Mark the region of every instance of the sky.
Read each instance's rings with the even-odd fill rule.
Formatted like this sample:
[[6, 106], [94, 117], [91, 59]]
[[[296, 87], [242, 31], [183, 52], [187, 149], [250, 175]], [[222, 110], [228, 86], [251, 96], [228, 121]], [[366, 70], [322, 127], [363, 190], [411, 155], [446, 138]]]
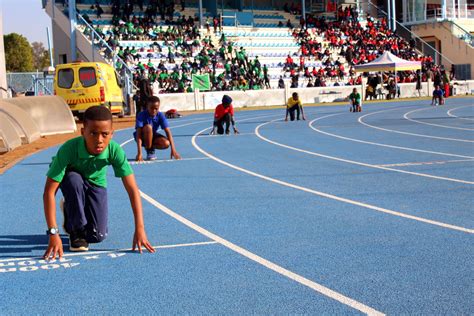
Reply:
[[48, 43], [46, 29], [48, 26], [51, 33], [51, 20], [42, 7], [42, 0], [0, 0], [0, 8], [3, 19], [3, 31], [4, 35], [11, 33], [17, 33], [26, 37], [30, 43], [35, 42], [42, 42], [47, 49]]

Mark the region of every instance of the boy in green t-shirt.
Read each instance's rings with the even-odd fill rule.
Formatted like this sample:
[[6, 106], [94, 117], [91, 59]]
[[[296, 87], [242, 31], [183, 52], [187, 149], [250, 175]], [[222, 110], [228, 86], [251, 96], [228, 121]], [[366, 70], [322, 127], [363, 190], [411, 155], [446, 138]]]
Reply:
[[354, 88], [352, 93], [349, 96], [349, 100], [351, 104], [350, 111], [353, 112], [361, 112], [361, 97], [360, 93], [358, 93], [356, 88]]
[[43, 196], [44, 209], [48, 230], [49, 240], [48, 247], [43, 256], [46, 259], [55, 259], [57, 255], [61, 258], [63, 254], [63, 247], [56, 219], [56, 208], [55, 195], [59, 187], [64, 195], [64, 229], [69, 234], [70, 244], [70, 251], [87, 251], [90, 243], [99, 243], [107, 237], [107, 187], [106, 174], [108, 165], [113, 165], [115, 176], [121, 178], [130, 200], [135, 220], [135, 230], [132, 251], [136, 249], [141, 253], [142, 246], [151, 252], [155, 251], [148, 241], [145, 231], [140, 194], [131, 168], [124, 152], [120, 145], [111, 140], [113, 134], [112, 115], [106, 107], [100, 106], [93, 106], [86, 110], [84, 117], [84, 126], [81, 130], [82, 136], [69, 140], [60, 147], [49, 168]]

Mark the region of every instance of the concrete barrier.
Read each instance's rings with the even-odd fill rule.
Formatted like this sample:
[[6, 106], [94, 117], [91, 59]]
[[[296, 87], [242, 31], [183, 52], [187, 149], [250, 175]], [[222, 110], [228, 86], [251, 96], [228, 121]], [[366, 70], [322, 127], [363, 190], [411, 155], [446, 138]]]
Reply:
[[[297, 92], [303, 104], [326, 103], [341, 101], [345, 101], [354, 87], [365, 97], [365, 91], [363, 91], [362, 86], [339, 86], [308, 88], [296, 88], [260, 90], [202, 92], [171, 94], [159, 94], [161, 101], [161, 110], [165, 111], [172, 108], [179, 111], [210, 110], [214, 109], [217, 104], [219, 104], [224, 94], [231, 96], [233, 100], [233, 104], [235, 108], [245, 107], [266, 106], [284, 106], [287, 100], [293, 92]], [[400, 99], [418, 97], [431, 97], [433, 89], [433, 83], [423, 82], [421, 91], [416, 90], [416, 83], [403, 83], [399, 84], [400, 92]], [[474, 80], [468, 81], [455, 81], [451, 82], [455, 91], [455, 95], [462, 95], [471, 94], [474, 89]], [[385, 88], [378, 85], [377, 89], [381, 89], [385, 96], [388, 92]]]
[[32, 142], [40, 138], [40, 131], [38, 126], [25, 110], [23, 110], [19, 107], [8, 102], [0, 101], [0, 113], [4, 113], [10, 120], [13, 124], [16, 130], [22, 141], [22, 144], [27, 144]]
[[17, 130], [7, 114], [0, 112], [0, 152], [10, 151], [18, 147], [22, 144], [21, 138]]
[[25, 97], [9, 99], [4, 99], [4, 102], [7, 102], [17, 106], [26, 112], [38, 126], [41, 136], [56, 134], [69, 133], [75, 132], [77, 128], [74, 118], [68, 106], [62, 98], [57, 96], [39, 96], [35, 97]]

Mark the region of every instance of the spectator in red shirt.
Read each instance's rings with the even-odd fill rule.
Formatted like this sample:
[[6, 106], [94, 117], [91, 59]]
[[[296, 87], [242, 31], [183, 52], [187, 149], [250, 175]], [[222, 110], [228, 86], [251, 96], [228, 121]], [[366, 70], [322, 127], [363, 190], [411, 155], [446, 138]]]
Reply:
[[232, 104], [232, 99], [229, 95], [224, 95], [222, 99], [222, 103], [217, 106], [215, 110], [214, 117], [213, 128], [210, 134], [220, 134], [220, 135], [224, 134], [224, 123], [225, 125], [225, 134], [230, 134], [230, 125], [231, 123], [235, 134], [239, 133], [235, 125], [234, 114], [234, 110]]

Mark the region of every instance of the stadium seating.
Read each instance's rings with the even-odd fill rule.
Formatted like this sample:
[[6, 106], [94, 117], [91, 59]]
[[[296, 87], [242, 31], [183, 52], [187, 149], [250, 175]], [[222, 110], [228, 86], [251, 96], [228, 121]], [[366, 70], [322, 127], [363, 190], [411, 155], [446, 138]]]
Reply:
[[[221, 45], [219, 41], [223, 33], [236, 49], [245, 48], [249, 61], [258, 57], [261, 65], [266, 65], [273, 87], [281, 75], [286, 82], [290, 75], [296, 74], [303, 79], [298, 82], [298, 86], [304, 86], [310, 77], [316, 78], [312, 73], [309, 77], [304, 77], [306, 68], [310, 71], [316, 70], [326, 85], [339, 84], [350, 84], [356, 80], [355, 75], [348, 72], [354, 60], [346, 60], [346, 56], [340, 53], [342, 47], [333, 43], [333, 36], [346, 45], [352, 45], [356, 43], [338, 27], [339, 23], [334, 13], [325, 13], [316, 18], [322, 19], [325, 25], [330, 23], [331, 33], [316, 25], [309, 25], [311, 31], [310, 38], [320, 44], [317, 57], [310, 54], [304, 57], [303, 62], [300, 66], [300, 57], [303, 53], [302, 49], [303, 41], [291, 32], [295, 29], [290, 29], [285, 25], [288, 20], [295, 26], [299, 25], [300, 16], [269, 8], [244, 8], [243, 12], [233, 13], [247, 17], [253, 14], [253, 27], [235, 27], [235, 21], [225, 20], [222, 31], [213, 32], [212, 21], [210, 23], [211, 31], [201, 30], [201, 42], [198, 47], [188, 54], [189, 59], [199, 58], [199, 52], [204, 48], [208, 49], [208, 45], [202, 43], [203, 37], [210, 37], [210, 43], [217, 51]], [[173, 70], [180, 67], [184, 59], [179, 50], [172, 41], [166, 42], [155, 38], [157, 34], [150, 32], [144, 35], [148, 40], [119, 40], [118, 44], [123, 48], [134, 48], [137, 52], [134, 58], [126, 61], [130, 67], [135, 68], [139, 72], [147, 67], [140, 66], [139, 61], [142, 65], [150, 63], [155, 67], [161, 62], [163, 69]], [[110, 6], [104, 5], [104, 13], [100, 19], [93, 19], [93, 24], [101, 27], [105, 37], [112, 35], [112, 16], [110, 12]], [[181, 16], [198, 16], [198, 11], [196, 7], [188, 6], [184, 12], [174, 12], [173, 16], [175, 21]], [[222, 74], [225, 61], [219, 58], [216, 67], [216, 75]], [[381, 46], [366, 50], [366, 55], [377, 55]], [[82, 4], [81, 10], [94, 17], [95, 11]], [[294, 60], [294, 65], [290, 68], [284, 61], [289, 54]], [[158, 19], [155, 25], [161, 25], [165, 31], [169, 28], [163, 22]], [[368, 28], [365, 20], [358, 26], [363, 30]], [[150, 46], [154, 43], [158, 44], [161, 51], [157, 51]], [[142, 18], [144, 13], [134, 11], [134, 16]], [[386, 36], [383, 30], [373, 36]], [[173, 62], [168, 61], [170, 52], [173, 56]], [[338, 64], [342, 64], [343, 74], [338, 69]], [[203, 16], [211, 17], [209, 13], [204, 11]], [[285, 26], [278, 27], [278, 21]], [[224, 14], [233, 14], [226, 10]], [[365, 62], [365, 60], [360, 60], [356, 63]]]

